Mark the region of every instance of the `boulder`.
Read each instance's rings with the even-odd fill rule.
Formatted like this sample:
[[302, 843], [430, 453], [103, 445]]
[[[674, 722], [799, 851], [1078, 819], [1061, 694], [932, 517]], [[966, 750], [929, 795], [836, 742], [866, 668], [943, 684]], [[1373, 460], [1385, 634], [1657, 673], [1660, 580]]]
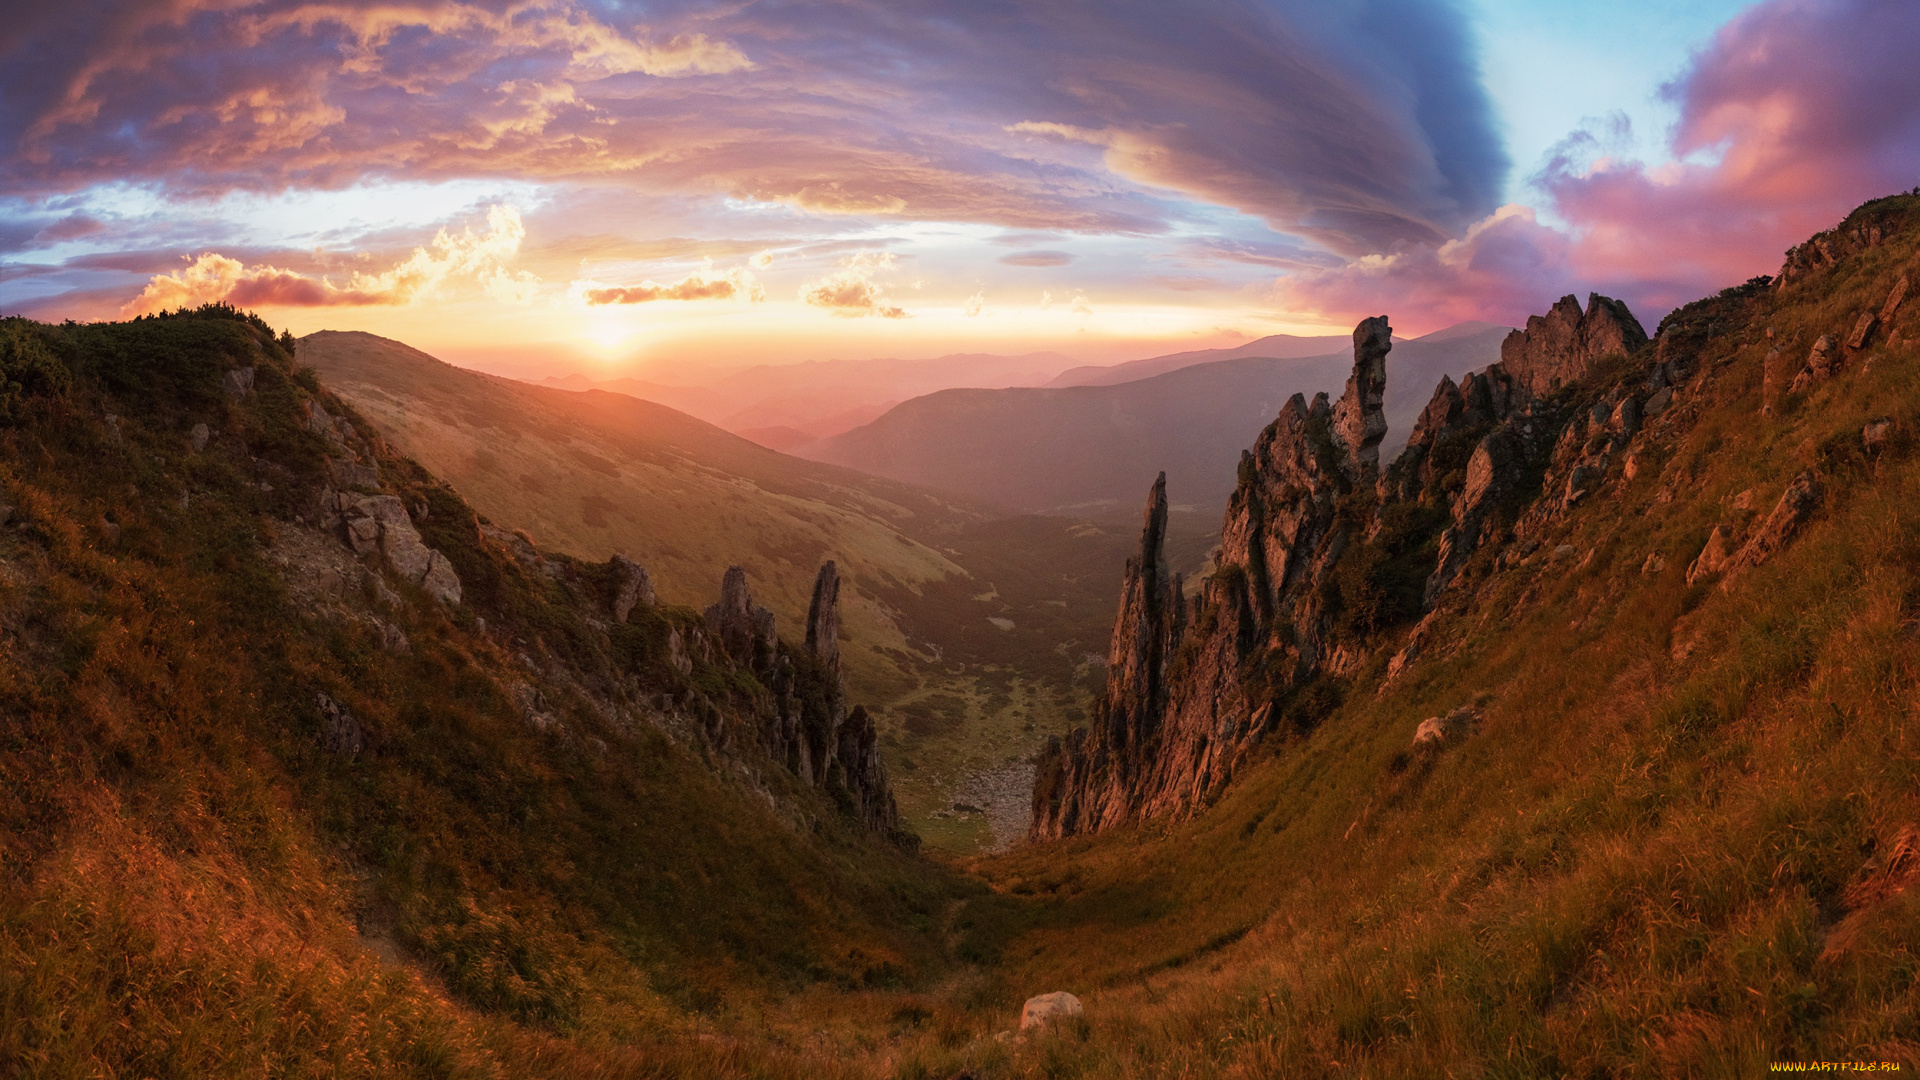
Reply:
[[1890, 327], [1895, 316], [1909, 289], [1909, 278], [1903, 275], [1894, 285], [1878, 316], [1879, 322]]
[[401, 501], [394, 496], [335, 493], [334, 504], [344, 523], [347, 540], [357, 553], [366, 554], [378, 549], [398, 576], [422, 588], [441, 602], [459, 603], [463, 590], [457, 574], [441, 553], [425, 545]]
[[1791, 392], [1802, 393], [1814, 386], [1831, 378], [1838, 370], [1840, 357], [1830, 337], [1823, 335], [1814, 344], [1804, 365], [1789, 387]]
[[1883, 419], [1870, 422], [1862, 427], [1862, 445], [1870, 452], [1876, 452], [1884, 446], [1891, 434], [1892, 428], [1892, 421]]
[[228, 370], [223, 377], [223, 391], [227, 396], [238, 399], [246, 397], [253, 392], [255, 377], [255, 367], [249, 366]]
[[1455, 708], [1443, 716], [1428, 717], [1417, 727], [1412, 746], [1436, 746], [1458, 736], [1470, 734], [1480, 721], [1481, 715], [1478, 709], [1470, 705]]
[[1787, 546], [1820, 503], [1824, 491], [1811, 472], [1802, 472], [1787, 488], [1771, 513], [1730, 561], [1721, 584], [1722, 589], [1728, 589], [1740, 571], [1763, 563]]
[[321, 715], [320, 746], [328, 753], [344, 756], [358, 755], [364, 748], [364, 732], [352, 714], [342, 705], [324, 692], [317, 692], [316, 705]]
[[1861, 313], [1847, 339], [1846, 347], [1851, 350], [1857, 350], [1863, 348], [1867, 343], [1878, 320], [1877, 315], [1871, 311]]
[[1686, 575], [1686, 582], [1690, 586], [1706, 576], [1721, 572], [1727, 566], [1731, 552], [1730, 538], [1725, 527], [1716, 525], [1701, 552], [1689, 566]]
[[1024, 1003], [1020, 1027], [1024, 1031], [1043, 1027], [1060, 1020], [1084, 1016], [1083, 1003], [1073, 994], [1061, 991], [1031, 997]]
[[211, 431], [206, 423], [196, 423], [191, 430], [190, 437], [191, 446], [196, 453], [204, 451], [211, 437]]

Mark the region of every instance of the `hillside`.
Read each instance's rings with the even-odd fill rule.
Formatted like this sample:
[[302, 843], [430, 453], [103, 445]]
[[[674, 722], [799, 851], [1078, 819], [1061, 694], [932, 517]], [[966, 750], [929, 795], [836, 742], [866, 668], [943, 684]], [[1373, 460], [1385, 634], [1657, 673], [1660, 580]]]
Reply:
[[399, 454], [292, 359], [293, 340], [227, 308], [214, 307], [123, 324], [0, 324], [0, 495], [0, 1058], [6, 1076], [123, 1075], [365, 1075], [582, 1075], [582, 1071], [779, 1069], [791, 1052], [720, 1047], [691, 1037], [707, 1017], [819, 982], [909, 984], [942, 962], [933, 920], [966, 886], [901, 847], [870, 720], [839, 689], [829, 570], [804, 636], [766, 637], [744, 591], [707, 614], [655, 600], [631, 564], [570, 560], [485, 524], [450, 488]]
[[[943, 816], [973, 775], [1026, 760], [1046, 737], [1076, 721], [1099, 672], [1083, 662], [1112, 628], [1111, 582], [1130, 542], [1125, 533], [1054, 518], [1029, 523], [925, 489], [781, 455], [664, 406], [605, 391], [573, 392], [524, 384], [455, 368], [397, 342], [361, 333], [321, 332], [299, 340], [297, 354], [395, 446], [452, 484], [481, 513], [503, 528], [525, 530], [544, 548], [597, 562], [622, 553], [648, 569], [663, 601], [693, 606], [709, 603], [727, 566], [743, 565], [782, 630], [804, 625], [815, 568], [830, 558], [843, 570], [844, 660], [853, 694], [877, 709], [883, 734], [912, 767], [900, 776], [903, 810], [934, 842], [969, 850], [989, 837], [982, 815]], [[925, 721], [931, 702], [964, 715], [950, 723]]]
[[[1189, 366], [1162, 375], [1111, 385], [1051, 389], [947, 390], [905, 402], [877, 420], [834, 438], [795, 448], [794, 454], [1033, 512], [1109, 514], [1136, 504], [1142, 479], [1164, 470], [1177, 496], [1175, 501], [1211, 519], [1232, 493], [1239, 454], [1291, 395], [1337, 388], [1350, 366], [1347, 357], [1322, 355], [1292, 359], [1244, 357]], [[1494, 327], [1464, 336], [1401, 342], [1394, 347], [1387, 413], [1391, 429], [1401, 440], [1426, 402], [1426, 388], [1445, 373], [1458, 377], [1496, 360], [1505, 328]]]
[[1090, 727], [1056, 748], [1035, 792], [1035, 834], [1067, 837], [977, 865], [1001, 893], [969, 907], [975, 947], [1024, 983], [1098, 987], [1087, 1008], [1099, 1021], [1073, 1056], [1081, 1075], [1746, 1076], [1781, 1062], [1865, 1063], [1884, 1072], [1920, 1058], [1920, 996], [1911, 977], [1920, 943], [1920, 812], [1912, 731], [1920, 648], [1912, 634], [1920, 515], [1920, 351], [1910, 285], [1920, 270], [1920, 195], [1877, 200], [1790, 253], [1780, 272], [1678, 309], [1646, 343], [1622, 331], [1624, 305], [1563, 301], [1472, 386], [1440, 386], [1406, 457], [1373, 461], [1384, 326], [1361, 325], [1348, 390], [1337, 403], [1295, 401], [1258, 440], [1225, 519], [1223, 565], [1195, 594], [1175, 588], [1158, 553], [1166, 503], [1156, 487], [1124, 588], [1108, 690]]

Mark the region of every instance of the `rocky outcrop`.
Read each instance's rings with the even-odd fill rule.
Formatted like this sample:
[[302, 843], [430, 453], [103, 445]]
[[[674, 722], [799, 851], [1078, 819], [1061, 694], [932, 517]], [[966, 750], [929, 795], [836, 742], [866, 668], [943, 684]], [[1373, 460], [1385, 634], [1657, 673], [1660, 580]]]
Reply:
[[770, 610], [755, 603], [750, 595], [744, 569], [736, 564], [725, 571], [720, 599], [704, 611], [706, 626], [726, 654], [738, 663], [757, 673], [771, 673], [778, 646], [775, 617]]
[[[1385, 319], [1368, 319], [1355, 330], [1355, 368], [1340, 403], [1294, 395], [1241, 460], [1239, 482], [1224, 519], [1218, 570], [1191, 603], [1164, 556], [1167, 504], [1164, 475], [1153, 484], [1144, 512], [1140, 553], [1125, 566], [1121, 603], [1110, 648], [1107, 684], [1090, 727], [1048, 742], [1036, 762], [1033, 836], [1054, 837], [1104, 829], [1126, 821], [1176, 812], [1201, 804], [1229, 778], [1247, 751], [1263, 739], [1280, 714], [1276, 702], [1288, 689], [1341, 662], [1329, 645], [1331, 610], [1319, 584], [1355, 537], [1358, 521], [1340, 510], [1354, 493], [1372, 488], [1383, 421], [1378, 418], [1391, 332]], [[1248, 680], [1250, 662], [1258, 653], [1265, 680]]]
[[1378, 467], [1378, 446], [1387, 433], [1384, 405], [1386, 382], [1386, 357], [1391, 348], [1391, 329], [1386, 317], [1374, 317], [1361, 322], [1353, 333], [1355, 365], [1332, 419], [1333, 432], [1346, 451], [1344, 460], [1350, 468], [1349, 482], [1371, 479]]
[[838, 642], [839, 626], [839, 596], [840, 582], [836, 563], [830, 560], [823, 565], [818, 573], [810, 604], [804, 645], [824, 666], [837, 674], [841, 668]]
[[1145, 513], [1140, 554], [1129, 559], [1124, 573], [1122, 598], [1109, 650], [1106, 687], [1093, 728], [1073, 733], [1066, 742], [1053, 737], [1042, 750], [1035, 787], [1034, 830], [1038, 835], [1056, 836], [1091, 830], [1132, 817], [1147, 782], [1146, 774], [1160, 755], [1160, 734], [1167, 707], [1166, 669], [1181, 639], [1184, 610], [1180, 579], [1169, 571], [1164, 549], [1168, 508], [1163, 472], [1151, 488]]
[[1789, 545], [1802, 526], [1819, 506], [1824, 491], [1812, 473], [1803, 471], [1787, 487], [1773, 510], [1728, 562], [1721, 584], [1723, 590], [1729, 589], [1742, 570], [1760, 565]]
[[356, 553], [364, 554], [379, 551], [396, 575], [443, 603], [458, 604], [462, 597], [462, 585], [455, 571], [440, 552], [426, 546], [400, 498], [389, 495], [370, 495], [336, 492], [331, 497], [332, 508], [344, 529], [345, 538]]
[[1832, 339], [1823, 334], [1814, 344], [1803, 366], [1790, 385], [1789, 390], [1793, 393], [1802, 393], [1832, 378], [1840, 369], [1844, 361], [1841, 353], [1835, 349]]
[[[849, 708], [840, 660], [839, 633], [840, 577], [835, 563], [828, 561], [816, 576], [804, 647], [797, 651], [777, 639], [773, 613], [753, 602], [742, 567], [730, 567], [723, 578], [721, 599], [705, 611], [705, 624], [723, 656], [751, 672], [771, 691], [772, 705], [759, 722], [758, 741], [767, 754], [808, 786], [826, 791], [866, 828], [883, 833], [898, 833], [900, 817], [880, 755], [877, 725], [864, 707]], [[683, 662], [684, 646], [670, 638], [676, 666]]]
[[650, 575], [646, 569], [621, 554], [614, 554], [610, 560], [613, 576], [613, 594], [611, 609], [615, 623], [626, 623], [636, 607], [654, 607], [658, 602]]
[[1565, 296], [1544, 316], [1530, 316], [1524, 329], [1513, 331], [1502, 344], [1501, 366], [1533, 395], [1544, 395], [1563, 385], [1583, 380], [1598, 359], [1611, 354], [1630, 354], [1648, 341], [1646, 333], [1624, 303], [1591, 292], [1586, 310], [1582, 311], [1575, 296]]
[[1294, 395], [1244, 455], [1223, 524], [1216, 569], [1191, 598], [1164, 558], [1166, 495], [1163, 476], [1149, 494], [1139, 555], [1128, 561], [1109, 659], [1108, 681], [1089, 726], [1048, 742], [1035, 762], [1032, 837], [1049, 838], [1098, 831], [1132, 820], [1189, 812], [1208, 803], [1254, 749], [1270, 737], [1286, 738], [1317, 721], [1314, 690], [1351, 677], [1374, 648], [1399, 641], [1389, 672], [1399, 678], [1431, 638], [1429, 611], [1475, 564], [1476, 551], [1544, 526], [1597, 489], [1649, 416], [1671, 402], [1670, 373], [1658, 365], [1643, 387], [1613, 393], [1575, 411], [1560, 389], [1585, 377], [1602, 357], [1643, 347], [1647, 337], [1624, 304], [1594, 295], [1584, 313], [1570, 296], [1507, 340], [1502, 361], [1457, 383], [1444, 378], [1420, 416], [1401, 456], [1383, 470], [1378, 461], [1391, 334], [1386, 318], [1365, 319], [1354, 331], [1354, 370], [1338, 403]]

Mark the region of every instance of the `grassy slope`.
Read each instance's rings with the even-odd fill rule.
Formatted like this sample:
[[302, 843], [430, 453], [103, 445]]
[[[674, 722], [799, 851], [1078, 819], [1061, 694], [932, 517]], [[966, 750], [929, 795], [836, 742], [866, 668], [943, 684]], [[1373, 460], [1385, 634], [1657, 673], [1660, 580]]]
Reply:
[[[609, 657], [562, 591], [478, 540], [470, 512], [432, 478], [397, 456], [381, 462], [389, 488], [434, 510], [422, 528], [467, 581], [467, 606], [446, 610], [421, 595], [386, 611], [411, 642], [395, 653], [357, 621], [335, 619], [293, 597], [277, 560], [301, 535], [302, 494], [319, 480], [324, 445], [300, 420], [317, 387], [264, 328], [218, 312], [125, 324], [43, 327], [15, 320], [0, 325], [0, 488], [13, 511], [0, 537], [0, 1074], [47, 1076], [257, 1076], [264, 1061], [285, 1074], [484, 1076], [713, 1074], [722, 1060], [789, 1076], [780, 1048], [701, 1042], [690, 1037], [797, 986], [915, 980], [940, 956], [930, 931], [958, 883], [935, 868], [854, 834], [821, 799], [762, 774], [818, 825], [801, 830], [650, 725], [615, 722], [554, 683], [547, 691], [570, 736], [523, 723], [508, 688], [531, 676], [499, 640], [570, 665], [589, 683], [605, 674], [672, 689], [664, 660]], [[320, 689], [355, 710], [369, 748], [351, 759], [320, 750]], [[253, 364], [256, 393], [236, 403], [219, 392], [223, 369]], [[192, 452], [186, 433], [198, 421], [216, 433], [205, 453]], [[724, 674], [699, 670], [695, 681], [727, 694]], [[33, 371], [50, 372], [70, 385], [40, 387]], [[646, 626], [618, 649], [646, 649]]]
[[[1266, 759], [1196, 820], [1024, 851], [979, 866], [1006, 891], [969, 912], [974, 949], [999, 955], [1011, 985], [1089, 990], [1094, 1021], [1083, 1042], [1041, 1044], [1021, 1059], [1028, 1074], [1105, 1076], [1226, 1075], [1746, 1076], [1779, 1059], [1920, 1061], [1920, 892], [1912, 891], [1920, 810], [1920, 745], [1911, 728], [1920, 675], [1920, 456], [1920, 355], [1912, 306], [1898, 322], [1909, 341], [1888, 349], [1884, 330], [1838, 379], [1759, 417], [1762, 354], [1776, 341], [1796, 365], [1819, 334], [1844, 335], [1902, 273], [1920, 277], [1920, 199], [1901, 197], [1862, 209], [1905, 223], [1898, 238], [1805, 285], [1702, 302], [1676, 316], [1681, 347], [1698, 348], [1705, 374], [1681, 389], [1675, 409], [1642, 437], [1650, 465], [1613, 495], [1576, 508], [1541, 551], [1570, 543], [1580, 556], [1555, 564], [1545, 554], [1491, 579], [1452, 621], [1457, 647], [1376, 698], [1379, 662], [1361, 674], [1346, 706], [1304, 741]], [[1763, 517], [1795, 474], [1814, 468], [1829, 492], [1822, 510], [1788, 551], [1722, 589], [1684, 583], [1686, 566], [1744, 490]], [[1418, 720], [1475, 699], [1486, 703], [1482, 731], [1437, 755], [1407, 753]], [[1893, 418], [1895, 440], [1875, 457], [1862, 450], [1863, 424]]]
[[[446, 479], [496, 524], [527, 530], [545, 547], [597, 561], [621, 551], [648, 567], [665, 600], [699, 608], [713, 601], [726, 565], [744, 565], [756, 594], [792, 634], [803, 626], [814, 572], [824, 558], [838, 559], [847, 588], [842, 595], [845, 650], [853, 699], [878, 707], [901, 788], [902, 810], [936, 846], [968, 851], [990, 840], [984, 817], [947, 810], [974, 771], [1025, 759], [1045, 736], [1077, 723], [1100, 673], [1081, 662], [1087, 652], [1103, 655], [1114, 603], [1111, 585], [1124, 561], [1131, 532], [1048, 518], [1008, 518], [916, 487], [777, 454], [670, 409], [619, 394], [544, 389], [454, 368], [397, 342], [362, 333], [321, 332], [300, 340], [298, 354], [400, 448]], [[907, 723], [933, 707], [951, 724]], [[998, 629], [988, 618], [1011, 620], [1013, 630]]]

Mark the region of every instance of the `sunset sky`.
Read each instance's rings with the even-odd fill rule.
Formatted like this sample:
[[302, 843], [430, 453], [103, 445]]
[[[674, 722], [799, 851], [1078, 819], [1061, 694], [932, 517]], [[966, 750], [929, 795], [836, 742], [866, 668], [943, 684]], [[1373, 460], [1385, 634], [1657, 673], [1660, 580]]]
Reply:
[[1283, 332], [1325, 333], [1384, 312], [1404, 335], [1474, 318], [1515, 323], [1569, 291], [1622, 295], [1650, 326], [1673, 304], [1777, 268], [1783, 249], [1869, 197], [1920, 184], [1920, 5], [1910, 0], [1480, 1], [861, 0], [482, 0], [76, 0], [15, 7], [0, 28], [0, 313], [95, 320], [223, 298], [295, 330], [366, 329], [493, 371], [684, 374], [705, 364], [1056, 349], [1087, 360], [1117, 360]]

